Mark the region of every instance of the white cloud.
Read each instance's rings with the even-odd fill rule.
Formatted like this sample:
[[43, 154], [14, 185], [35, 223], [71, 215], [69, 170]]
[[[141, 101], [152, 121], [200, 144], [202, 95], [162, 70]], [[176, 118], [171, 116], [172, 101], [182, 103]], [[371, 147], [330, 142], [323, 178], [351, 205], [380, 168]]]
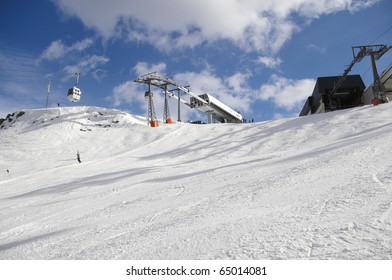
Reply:
[[283, 61], [279, 58], [270, 57], [266, 56], [260, 56], [259, 58], [258, 56], [257, 62], [262, 64], [268, 68], [274, 69], [278, 67], [279, 67], [282, 62]]
[[381, 0], [321, 0], [319, 1], [305, 0], [300, 2], [298, 8], [299, 14], [307, 16], [316, 18], [323, 14], [328, 14], [338, 12], [343, 10], [347, 10], [351, 13], [354, 13], [371, 6], [375, 4]]
[[261, 86], [258, 95], [258, 99], [266, 101], [271, 101], [278, 107], [283, 108], [289, 111], [295, 109], [302, 107], [307, 97], [311, 95], [313, 91], [314, 87], [316, 81], [312, 79], [308, 79], [294, 80], [279, 76], [273, 74], [270, 79], [269, 83], [265, 84]]
[[90, 47], [94, 42], [91, 38], [88, 38], [81, 41], [77, 42], [74, 44], [69, 48], [71, 51], [75, 50], [80, 51], [82, 51]]
[[242, 73], [238, 72], [227, 78], [226, 77], [225, 81], [229, 87], [233, 89], [236, 92], [243, 92], [244, 90], [244, 88], [246, 92], [248, 87], [247, 84], [247, 80], [253, 75], [249, 72]]
[[139, 76], [154, 72], [156, 72], [159, 74], [164, 75], [164, 70], [166, 69], [166, 65], [165, 63], [161, 63], [149, 65], [148, 63], [144, 62], [138, 62], [133, 68], [133, 69], [138, 77]]
[[[378, 0], [281, 0], [246, 1], [240, 0], [217, 0], [213, 1], [205, 0], [190, 1], [174, 0], [159, 1], [149, 0], [115, 0], [111, 1], [101, 0], [53, 0], [65, 14], [79, 18], [85, 26], [94, 30], [105, 39], [120, 36], [126, 36], [129, 40], [147, 42], [159, 49], [167, 51], [186, 47], [193, 48], [205, 42], [216, 42], [220, 40], [228, 40], [245, 50], [255, 50], [270, 53], [277, 53], [284, 44], [299, 28], [301, 21], [317, 18], [322, 15], [342, 11], [355, 12], [375, 4]], [[59, 50], [61, 54], [61, 45], [57, 44]]]
[[88, 48], [93, 44], [93, 40], [90, 38], [88, 38], [81, 41], [79, 41], [75, 43], [70, 46], [66, 46], [62, 41], [63, 40], [57, 40], [52, 42], [47, 49], [45, 49], [41, 55], [40, 59], [43, 60], [55, 60], [63, 57], [72, 52], [76, 51], [80, 52]]
[[91, 72], [91, 76], [96, 80], [98, 81], [102, 81], [103, 79], [107, 77], [108, 71], [103, 69], [96, 69]]
[[306, 49], [313, 50], [320, 53], [321, 54], [325, 54], [327, 50], [327, 48], [326, 47], [322, 47], [314, 44], [310, 44], [306, 47], [308, 48]]
[[135, 102], [140, 104], [144, 103], [144, 98], [141, 93], [141, 91], [137, 84], [132, 81], [127, 81], [113, 88], [112, 94], [113, 98], [111, 98], [112, 102], [114, 106], [119, 106], [125, 103], [126, 104], [130, 104]]
[[276, 120], [285, 118], [285, 115], [284, 114], [275, 112], [273, 115], [273, 119]]
[[93, 72], [93, 77], [96, 77], [95, 73], [96, 74], [98, 67], [105, 64], [109, 61], [109, 58], [102, 56], [92, 55], [81, 60], [76, 64], [75, 65], [71, 65], [65, 66], [63, 70], [69, 76], [67, 77], [72, 76], [76, 73], [82, 73], [82, 75], [85, 75], [91, 73], [89, 72]]
[[76, 73], [82, 73], [82, 75], [90, 74], [95, 79], [101, 81], [106, 75], [108, 71], [98, 68], [106, 63], [110, 60], [107, 57], [98, 55], [90, 55], [84, 54], [80, 55], [79, 53], [89, 48], [94, 44], [94, 40], [91, 38], [87, 38], [83, 40], [78, 41], [68, 46], [64, 44], [62, 40], [58, 40], [54, 41], [50, 44], [48, 48], [43, 51], [38, 61], [39, 62], [43, 60], [52, 61], [61, 59], [66, 58], [67, 63], [73, 62], [75, 64], [67, 65], [63, 69], [66, 75], [62, 80], [66, 80], [72, 76]]
[[67, 47], [63, 44], [61, 40], [55, 40], [57, 41], [53, 41], [48, 48], [44, 50], [41, 56], [41, 59], [52, 60], [57, 59], [64, 56], [67, 52]]

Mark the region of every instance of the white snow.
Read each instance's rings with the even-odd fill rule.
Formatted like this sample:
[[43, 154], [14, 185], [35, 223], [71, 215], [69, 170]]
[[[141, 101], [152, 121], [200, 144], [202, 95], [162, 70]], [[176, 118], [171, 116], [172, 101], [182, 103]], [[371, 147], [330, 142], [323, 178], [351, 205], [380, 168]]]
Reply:
[[[0, 132], [0, 259], [392, 259], [392, 103], [375, 107], [369, 106], [331, 113], [261, 123], [198, 125], [179, 123], [152, 128], [146, 126], [145, 119], [116, 110], [93, 107], [75, 107], [29, 110], [22, 116], [5, 121]], [[82, 163], [76, 161], [76, 151], [80, 152]]]

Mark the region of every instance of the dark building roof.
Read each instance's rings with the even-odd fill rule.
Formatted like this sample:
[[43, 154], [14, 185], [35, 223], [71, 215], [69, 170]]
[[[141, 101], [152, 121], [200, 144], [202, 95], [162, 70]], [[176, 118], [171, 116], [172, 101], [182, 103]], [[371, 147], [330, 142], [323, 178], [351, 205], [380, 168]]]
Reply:
[[362, 102], [362, 94], [365, 90], [365, 86], [360, 75], [348, 75], [339, 88], [332, 95], [331, 93], [340, 76], [320, 77], [317, 80], [312, 95], [307, 100], [303, 108], [300, 113], [300, 116], [308, 115], [310, 113], [316, 113], [323, 102], [326, 111], [330, 111], [344, 109], [359, 106]]

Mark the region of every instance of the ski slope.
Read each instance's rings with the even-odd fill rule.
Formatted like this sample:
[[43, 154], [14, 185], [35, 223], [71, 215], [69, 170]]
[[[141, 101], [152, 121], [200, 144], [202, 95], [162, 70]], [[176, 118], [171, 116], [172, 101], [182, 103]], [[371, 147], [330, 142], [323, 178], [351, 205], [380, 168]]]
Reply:
[[[152, 128], [146, 126], [145, 119], [116, 110], [93, 107], [69, 107], [48, 109], [24, 110], [25, 114], [5, 121], [0, 132], [0, 259], [269, 259], [392, 259], [392, 103], [375, 107], [366, 106], [349, 110], [311, 116], [258, 123], [199, 125], [179, 123]], [[82, 163], [76, 161], [76, 151], [80, 152]]]

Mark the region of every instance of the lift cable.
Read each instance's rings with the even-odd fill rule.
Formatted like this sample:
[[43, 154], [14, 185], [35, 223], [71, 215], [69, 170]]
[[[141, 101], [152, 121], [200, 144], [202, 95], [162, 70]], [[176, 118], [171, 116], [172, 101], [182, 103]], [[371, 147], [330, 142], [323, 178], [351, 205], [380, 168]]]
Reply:
[[388, 32], [391, 30], [392, 30], [392, 25], [388, 28], [381, 34], [369, 43], [369, 45], [373, 44], [374, 42], [382, 37]]

